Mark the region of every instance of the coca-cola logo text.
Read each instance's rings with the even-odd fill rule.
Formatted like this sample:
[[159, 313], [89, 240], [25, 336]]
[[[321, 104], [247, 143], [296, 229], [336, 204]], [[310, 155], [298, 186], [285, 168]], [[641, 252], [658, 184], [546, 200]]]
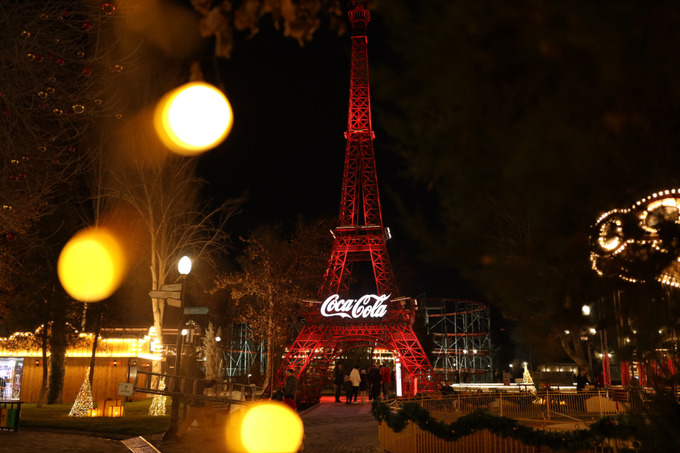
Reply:
[[387, 308], [385, 302], [389, 299], [390, 295], [365, 295], [357, 299], [340, 299], [340, 295], [336, 294], [329, 297], [322, 303], [320, 311], [321, 315], [325, 317], [331, 317], [338, 316], [344, 318], [356, 319], [367, 318], [381, 318], [386, 314]]

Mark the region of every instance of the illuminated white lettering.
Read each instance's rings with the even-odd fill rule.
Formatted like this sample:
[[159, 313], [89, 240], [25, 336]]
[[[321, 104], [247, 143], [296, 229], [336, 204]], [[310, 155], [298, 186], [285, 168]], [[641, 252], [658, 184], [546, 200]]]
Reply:
[[339, 295], [336, 294], [329, 297], [322, 303], [320, 311], [321, 315], [325, 317], [332, 317], [336, 316], [344, 318], [354, 319], [369, 318], [382, 318], [387, 313], [387, 306], [385, 302], [389, 299], [390, 295], [365, 295], [357, 299], [340, 299]]

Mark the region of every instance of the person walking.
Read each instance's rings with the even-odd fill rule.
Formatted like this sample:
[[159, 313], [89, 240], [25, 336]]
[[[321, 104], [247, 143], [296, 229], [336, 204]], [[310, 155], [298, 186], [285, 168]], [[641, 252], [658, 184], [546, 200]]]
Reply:
[[350, 378], [353, 387], [352, 392], [352, 396], [353, 402], [357, 402], [360, 387], [361, 379], [359, 368], [359, 365], [355, 365], [350, 374]]
[[335, 397], [335, 403], [341, 403], [341, 394], [343, 389], [344, 379], [344, 373], [342, 369], [342, 363], [337, 363], [334, 370]]
[[391, 371], [389, 367], [384, 364], [381, 370], [382, 384], [383, 398], [387, 398], [390, 392], [391, 388]]
[[375, 399], [379, 398], [380, 394], [381, 380], [382, 379], [380, 371], [376, 363], [373, 363], [370, 368], [368, 372], [369, 388], [369, 401]]
[[351, 404], [351, 402], [353, 387], [352, 382], [349, 375], [345, 375], [344, 378], [344, 382], [343, 384], [346, 396], [346, 403], [344, 404]]
[[363, 404], [364, 403], [367, 396], [368, 386], [369, 388], [367, 370], [363, 369], [360, 372], [361, 381], [359, 390], [360, 394], [361, 403]]
[[294, 369], [290, 368], [286, 372], [286, 376], [284, 384], [284, 398], [283, 402], [296, 411], [297, 409], [295, 398], [296, 396], [298, 384], [298, 379], [295, 375]]
[[450, 382], [446, 380], [440, 390], [440, 392], [443, 396], [455, 394], [453, 387], [451, 387]]
[[591, 383], [587, 375], [587, 370], [581, 367], [579, 375], [576, 378], [576, 387], [577, 391], [581, 392], [585, 390], [587, 386], [591, 384]]

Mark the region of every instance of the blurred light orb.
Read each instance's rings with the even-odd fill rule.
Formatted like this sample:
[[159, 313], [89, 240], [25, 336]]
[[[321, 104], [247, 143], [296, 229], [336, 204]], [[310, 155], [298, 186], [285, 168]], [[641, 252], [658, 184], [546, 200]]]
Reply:
[[57, 270], [59, 279], [63, 287], [70, 296], [77, 300], [84, 302], [98, 302], [108, 297], [115, 292], [122, 282], [125, 271], [125, 258], [121, 247], [117, 239], [109, 231], [101, 228], [88, 228], [74, 235], [64, 247], [59, 257]]
[[229, 437], [235, 435], [240, 438], [240, 443], [244, 451], [251, 453], [275, 452], [280, 453], [297, 452], [302, 444], [303, 434], [303, 423], [299, 415], [288, 406], [277, 402], [268, 402], [252, 406], [246, 410], [236, 427], [237, 432], [228, 433]]
[[231, 107], [225, 95], [218, 89], [212, 85], [202, 82], [192, 82], [172, 90], [161, 99], [156, 108], [154, 122], [157, 133], [165, 145], [174, 152], [185, 155], [196, 155], [213, 148], [221, 143], [230, 131], [233, 123], [233, 115]]

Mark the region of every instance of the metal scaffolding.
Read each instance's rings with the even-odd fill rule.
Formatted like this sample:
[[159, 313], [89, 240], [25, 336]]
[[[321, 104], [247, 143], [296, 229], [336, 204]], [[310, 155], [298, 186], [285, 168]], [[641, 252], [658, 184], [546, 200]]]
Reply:
[[249, 333], [248, 325], [233, 323], [230, 335], [231, 340], [229, 349], [224, 350], [224, 364], [225, 376], [230, 377], [246, 377], [254, 371], [253, 367], [259, 363], [258, 374], [264, 374], [266, 366], [267, 355], [263, 343], [256, 344]]
[[432, 335], [435, 343], [433, 370], [444, 379], [459, 382], [487, 382], [492, 380], [492, 368], [489, 308], [484, 304], [468, 300], [427, 298], [420, 301], [421, 307], [425, 309], [428, 333]]

